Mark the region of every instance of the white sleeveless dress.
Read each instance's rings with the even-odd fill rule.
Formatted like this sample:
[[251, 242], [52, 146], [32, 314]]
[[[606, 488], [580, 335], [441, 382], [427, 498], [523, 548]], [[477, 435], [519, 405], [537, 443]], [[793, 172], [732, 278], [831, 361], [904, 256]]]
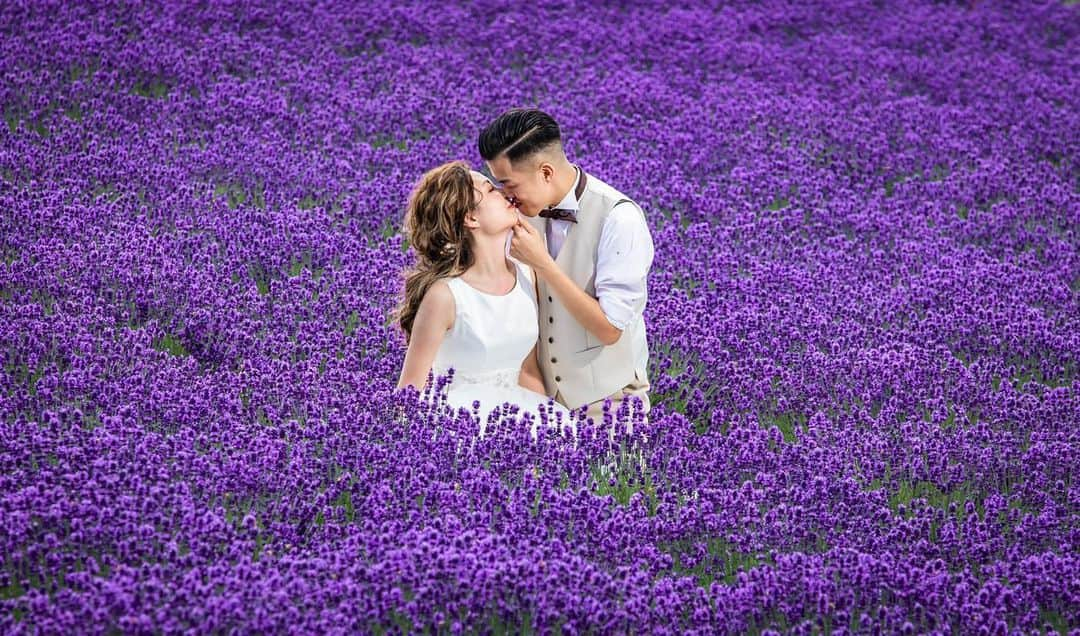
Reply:
[[[506, 403], [519, 406], [518, 413], [532, 412], [535, 425], [539, 423], [540, 409], [549, 409], [547, 396], [518, 385], [522, 364], [537, 342], [539, 333], [537, 300], [531, 270], [511, 258], [517, 273], [516, 285], [505, 295], [488, 294], [473, 287], [459, 277], [446, 279], [456, 304], [454, 324], [446, 334], [433, 362], [432, 370], [435, 375], [445, 375], [451, 367], [455, 375], [446, 390], [447, 403], [456, 409], [461, 407], [472, 412], [474, 401], [480, 401], [479, 416], [482, 431], [490, 412]], [[548, 413], [552, 423], [561, 411], [563, 422], [570, 422], [569, 410], [552, 400]]]

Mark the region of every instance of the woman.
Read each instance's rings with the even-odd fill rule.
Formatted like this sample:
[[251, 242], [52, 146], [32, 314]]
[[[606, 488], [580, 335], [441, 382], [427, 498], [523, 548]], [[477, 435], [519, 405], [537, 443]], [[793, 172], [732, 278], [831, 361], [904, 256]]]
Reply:
[[417, 257], [417, 266], [406, 274], [404, 298], [396, 314], [409, 344], [397, 386], [425, 387], [429, 371], [444, 376], [451, 367], [455, 372], [446, 394], [448, 404], [472, 410], [474, 400], [479, 401], [482, 427], [489, 412], [507, 401], [535, 414], [540, 406], [569, 423], [570, 411], [547, 397], [537, 359], [538, 313], [534, 277], [530, 268], [507, 257], [507, 239], [520, 218], [516, 206], [489, 180], [460, 160], [441, 165], [424, 174], [410, 196], [403, 226]]

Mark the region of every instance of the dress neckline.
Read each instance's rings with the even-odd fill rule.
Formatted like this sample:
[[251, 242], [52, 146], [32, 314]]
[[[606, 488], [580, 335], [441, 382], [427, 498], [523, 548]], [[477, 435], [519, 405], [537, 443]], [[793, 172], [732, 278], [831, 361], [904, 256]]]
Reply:
[[515, 275], [515, 282], [512, 288], [503, 294], [492, 294], [481, 290], [466, 282], [460, 275], [456, 277], [460, 282], [479, 294], [494, 298], [504, 298], [510, 296], [515, 291], [516, 291], [519, 285], [520, 274], [519, 267], [514, 263]]

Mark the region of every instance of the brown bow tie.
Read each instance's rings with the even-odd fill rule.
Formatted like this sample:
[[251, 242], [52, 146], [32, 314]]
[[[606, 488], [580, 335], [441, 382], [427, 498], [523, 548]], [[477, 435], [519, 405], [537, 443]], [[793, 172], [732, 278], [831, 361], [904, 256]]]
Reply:
[[577, 223], [575, 210], [556, 208], [550, 208], [540, 211], [538, 216], [545, 218], [549, 218], [557, 220], [565, 220], [573, 223]]

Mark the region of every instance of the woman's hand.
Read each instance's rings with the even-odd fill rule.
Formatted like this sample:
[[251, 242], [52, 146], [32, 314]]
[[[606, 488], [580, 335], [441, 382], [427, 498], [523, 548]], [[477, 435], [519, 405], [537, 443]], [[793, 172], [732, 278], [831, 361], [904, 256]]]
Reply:
[[519, 376], [519, 385], [527, 389], [546, 396], [547, 394], [538, 362], [538, 345], [534, 345], [533, 349], [523, 362], [521, 372]]

